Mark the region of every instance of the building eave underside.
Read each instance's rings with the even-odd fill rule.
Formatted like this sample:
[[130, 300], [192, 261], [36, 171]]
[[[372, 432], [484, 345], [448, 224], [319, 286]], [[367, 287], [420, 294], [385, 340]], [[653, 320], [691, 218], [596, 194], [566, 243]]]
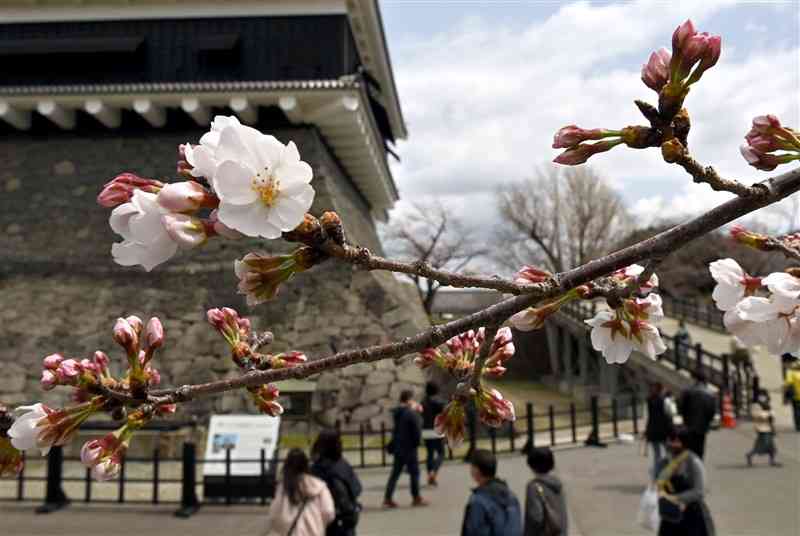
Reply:
[[164, 127], [166, 120], [165, 109], [181, 109], [202, 127], [208, 127], [212, 108], [227, 108], [244, 123], [253, 123], [257, 120], [259, 107], [278, 106], [293, 125], [314, 124], [325, 138], [339, 161], [370, 204], [374, 217], [383, 221], [397, 199], [397, 193], [386, 159], [386, 153], [382, 138], [375, 123], [365, 91], [357, 79], [334, 80], [204, 82], [170, 83], [92, 84], [0, 87], [0, 119], [20, 130], [30, 129], [32, 114], [45, 116], [57, 129], [70, 130], [75, 127], [75, 114], [88, 114], [111, 130], [120, 127], [120, 110], [129, 109], [139, 114], [154, 128]]

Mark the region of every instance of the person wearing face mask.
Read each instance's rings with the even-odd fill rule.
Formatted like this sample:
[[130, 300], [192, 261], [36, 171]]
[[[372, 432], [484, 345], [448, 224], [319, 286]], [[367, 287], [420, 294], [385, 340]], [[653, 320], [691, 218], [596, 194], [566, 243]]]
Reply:
[[704, 500], [705, 488], [705, 472], [702, 460], [688, 448], [691, 440], [690, 432], [684, 426], [679, 426], [670, 431], [667, 437], [667, 448], [670, 455], [659, 464], [657, 481], [656, 482], [659, 494], [659, 513], [661, 520], [657, 536], [715, 536], [715, 528], [707, 505]]

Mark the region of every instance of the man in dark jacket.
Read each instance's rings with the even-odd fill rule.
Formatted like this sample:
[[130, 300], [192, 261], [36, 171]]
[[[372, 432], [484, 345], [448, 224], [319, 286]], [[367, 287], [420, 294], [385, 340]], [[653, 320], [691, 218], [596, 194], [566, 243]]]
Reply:
[[470, 461], [471, 476], [478, 486], [473, 489], [465, 511], [462, 528], [461, 536], [522, 536], [520, 505], [516, 497], [504, 481], [496, 478], [497, 461], [494, 455], [489, 451], [477, 448], [472, 454]]
[[394, 424], [390, 446], [390, 452], [394, 457], [392, 470], [385, 491], [384, 508], [396, 508], [398, 504], [393, 501], [393, 494], [400, 475], [405, 468], [409, 472], [411, 484], [411, 492], [413, 499], [412, 506], [425, 506], [429, 503], [420, 496], [419, 485], [420, 472], [419, 468], [418, 451], [422, 435], [421, 426], [420, 405], [413, 400], [413, 390], [403, 390], [400, 396], [400, 405], [393, 410]]
[[555, 466], [555, 461], [552, 451], [546, 447], [531, 448], [526, 456], [529, 467], [534, 471], [534, 479], [528, 483], [526, 491], [524, 536], [540, 536], [543, 532], [548, 517], [544, 507], [549, 509], [558, 527], [551, 527], [560, 530], [560, 536], [566, 536], [568, 532], [568, 516], [565, 496], [561, 481], [551, 473]]
[[682, 393], [679, 403], [679, 409], [682, 416], [684, 425], [689, 431], [689, 443], [687, 447], [701, 459], [703, 459], [707, 434], [717, 410], [717, 400], [706, 384], [705, 376], [699, 372], [695, 374], [696, 384]]

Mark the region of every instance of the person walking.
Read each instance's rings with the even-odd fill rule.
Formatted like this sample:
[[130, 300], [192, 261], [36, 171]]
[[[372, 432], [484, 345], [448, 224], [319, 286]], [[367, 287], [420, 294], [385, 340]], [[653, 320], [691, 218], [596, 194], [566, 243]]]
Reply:
[[311, 468], [311, 473], [318, 478], [325, 482], [332, 497], [335, 508], [335, 519], [327, 526], [326, 536], [355, 536], [361, 509], [358, 499], [362, 491], [362, 485], [352, 467], [342, 455], [343, 450], [340, 432], [333, 429], [324, 429], [319, 434], [312, 449], [316, 456]]
[[427, 506], [427, 501], [420, 496], [419, 481], [420, 472], [419, 468], [418, 450], [421, 440], [421, 418], [419, 414], [419, 404], [413, 400], [413, 390], [403, 390], [400, 396], [400, 405], [393, 410], [394, 425], [390, 442], [387, 450], [394, 456], [392, 469], [386, 487], [383, 506], [387, 508], [395, 508], [399, 505], [393, 501], [393, 496], [400, 474], [406, 469], [410, 478], [412, 501], [412, 506]]
[[780, 466], [775, 460], [777, 451], [774, 439], [775, 434], [774, 421], [774, 417], [771, 407], [768, 393], [764, 389], [760, 393], [756, 404], [751, 411], [754, 427], [757, 434], [753, 448], [746, 455], [748, 466], [752, 466], [752, 457], [755, 455], [768, 455], [770, 466]]
[[437, 433], [434, 428], [435, 417], [443, 411], [445, 404], [438, 396], [439, 390], [438, 386], [432, 382], [426, 383], [426, 395], [422, 402], [423, 412], [423, 428], [422, 435], [425, 445], [427, 453], [426, 466], [428, 474], [428, 484], [432, 486], [437, 486], [437, 482], [438, 472], [444, 460], [445, 454], [445, 449], [444, 438]]
[[531, 448], [527, 456], [527, 463], [534, 473], [534, 478], [528, 483], [526, 491], [524, 528], [524, 536], [532, 536], [553, 535], [566, 536], [568, 532], [568, 518], [565, 493], [561, 481], [552, 472], [555, 467], [555, 460], [552, 452], [549, 447]]
[[647, 442], [651, 448], [653, 455], [653, 461], [651, 471], [651, 478], [655, 478], [657, 469], [665, 453], [665, 442], [668, 434], [673, 425], [672, 417], [668, 414], [666, 404], [663, 385], [658, 382], [650, 384], [650, 393], [647, 400], [648, 415], [644, 434]]
[[787, 371], [784, 386], [784, 397], [785, 401], [792, 404], [795, 430], [800, 432], [800, 361], [794, 361], [791, 366]]
[[482, 449], [475, 449], [469, 461], [471, 477], [477, 485], [472, 491], [466, 507], [462, 525], [461, 536], [522, 536], [522, 525], [519, 501], [505, 482], [496, 477], [497, 467], [497, 459], [490, 451]]
[[676, 347], [681, 360], [685, 364], [688, 358], [689, 349], [692, 343], [692, 339], [690, 334], [683, 319], [679, 320], [679, 326], [673, 338]]
[[271, 522], [269, 536], [319, 536], [325, 533], [326, 528], [335, 518], [335, 509], [333, 500], [324, 482], [310, 474], [308, 457], [301, 449], [295, 448], [290, 450], [284, 463], [281, 481], [277, 487], [276, 494], [270, 506], [269, 515]]
[[658, 536], [715, 536], [714, 524], [704, 499], [705, 489], [705, 473], [702, 460], [688, 448], [691, 434], [687, 428], [680, 426], [670, 431], [666, 440], [670, 456], [662, 460], [656, 483], [659, 495], [659, 512], [660, 520]]
[[705, 377], [702, 372], [695, 372], [696, 383], [682, 393], [679, 403], [680, 412], [683, 418], [683, 422], [689, 432], [689, 444], [686, 446], [702, 460], [704, 457], [706, 438], [717, 409], [717, 402], [716, 398], [707, 385]]

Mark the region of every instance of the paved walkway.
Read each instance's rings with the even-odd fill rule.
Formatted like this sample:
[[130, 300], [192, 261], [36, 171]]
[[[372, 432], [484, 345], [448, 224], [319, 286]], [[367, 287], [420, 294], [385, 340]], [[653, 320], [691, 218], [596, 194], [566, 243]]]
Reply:
[[[800, 531], [800, 435], [785, 433], [778, 437], [782, 468], [771, 468], [761, 459], [753, 469], [745, 466], [744, 455], [753, 440], [750, 424], [744, 424], [739, 429], [714, 432], [709, 436], [708, 475], [710, 490], [708, 499], [720, 536], [797, 536]], [[76, 505], [65, 511], [45, 516], [34, 515], [32, 505], [6, 504], [0, 506], [1, 533], [17, 536], [108, 536], [140, 536], [145, 530], [152, 534], [190, 534], [194, 536], [215, 536], [264, 535], [267, 525], [265, 509], [253, 506], [206, 506], [189, 520], [174, 519], [171, 508], [96, 506]], [[649, 534], [634, 524], [639, 498], [645, 485], [648, 459], [639, 455], [639, 444], [614, 444], [605, 449], [574, 448], [557, 451], [558, 470], [567, 487], [571, 509], [572, 525], [571, 536], [624, 536]], [[439, 489], [424, 488], [424, 494], [433, 504], [427, 508], [411, 508], [406, 477], [402, 481], [395, 498], [402, 506], [393, 512], [379, 509], [387, 472], [380, 469], [359, 471], [365, 490], [360, 536], [405, 536], [409, 535], [440, 536], [458, 534], [464, 505], [470, 485], [467, 466], [453, 461], [444, 468]], [[501, 456], [500, 473], [521, 497], [531, 474], [520, 455]]]

